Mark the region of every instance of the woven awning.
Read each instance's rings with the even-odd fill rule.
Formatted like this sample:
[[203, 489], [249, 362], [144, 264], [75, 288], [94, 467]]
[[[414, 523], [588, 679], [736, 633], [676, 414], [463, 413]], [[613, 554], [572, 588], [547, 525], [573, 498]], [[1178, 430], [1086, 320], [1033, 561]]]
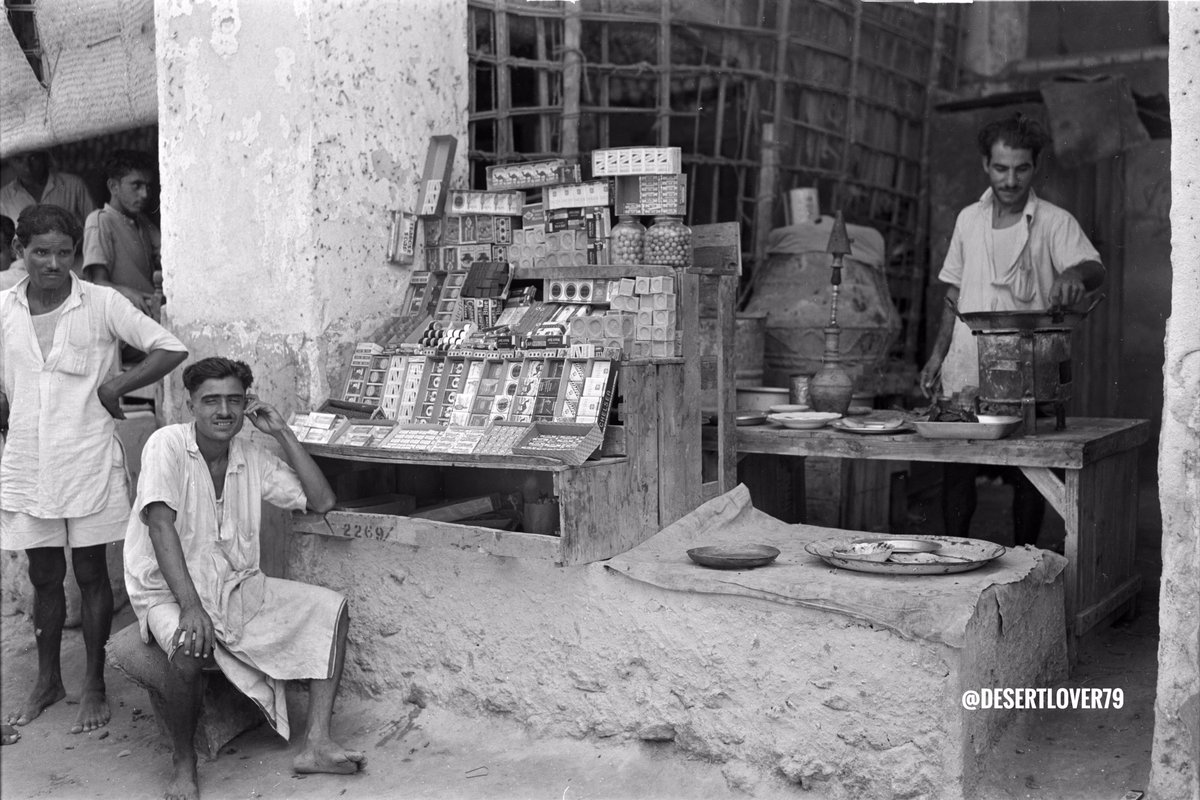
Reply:
[[33, 73], [10, 26], [0, 25], [0, 156], [157, 123], [157, 95], [154, 44], [154, 0], [38, 0], [35, 10], [39, 36], [44, 51], [46, 86]]

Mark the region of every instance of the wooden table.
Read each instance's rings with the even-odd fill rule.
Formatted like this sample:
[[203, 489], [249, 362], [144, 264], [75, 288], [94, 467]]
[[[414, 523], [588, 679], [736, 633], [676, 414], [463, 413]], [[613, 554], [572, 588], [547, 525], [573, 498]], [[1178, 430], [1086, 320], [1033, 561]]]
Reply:
[[[842, 433], [828, 428], [814, 431], [789, 430], [771, 426], [736, 427], [737, 452], [779, 455], [1005, 465], [1018, 466], [1065, 521], [1065, 553], [1068, 563], [1065, 573], [1066, 618], [1069, 632], [1078, 638], [1117, 610], [1132, 608], [1141, 580], [1135, 568], [1138, 481], [1137, 448], [1150, 438], [1150, 421], [1100, 418], [1068, 418], [1065, 430], [1052, 430], [1053, 420], [1040, 421], [1037, 435], [1016, 435], [1000, 440], [933, 440], [910, 433], [891, 435]], [[711, 449], [717, 438], [717, 430], [706, 426], [704, 432], [706, 449]]]

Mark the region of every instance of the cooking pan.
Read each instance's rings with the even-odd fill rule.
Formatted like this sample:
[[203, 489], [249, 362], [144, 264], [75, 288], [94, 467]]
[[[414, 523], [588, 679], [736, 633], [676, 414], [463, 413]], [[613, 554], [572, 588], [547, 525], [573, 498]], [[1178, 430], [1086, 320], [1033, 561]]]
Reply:
[[1051, 329], [1070, 330], [1087, 316], [1106, 296], [1102, 294], [1096, 297], [1085, 310], [1057, 308], [1042, 311], [1032, 310], [1021, 310], [982, 312], [960, 312], [954, 302], [947, 297], [946, 302], [954, 312], [973, 332], [1005, 330], [1027, 331]]

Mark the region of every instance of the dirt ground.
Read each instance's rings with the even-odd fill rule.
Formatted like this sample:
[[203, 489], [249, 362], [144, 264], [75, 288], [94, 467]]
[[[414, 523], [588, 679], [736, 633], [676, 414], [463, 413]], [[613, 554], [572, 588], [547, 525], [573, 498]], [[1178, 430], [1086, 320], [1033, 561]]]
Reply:
[[[742, 770], [687, 758], [671, 745], [534, 739], [504, 720], [464, 718], [428, 707], [410, 720], [408, 706], [398, 699], [341, 699], [334, 720], [335, 735], [368, 754], [368, 768], [357, 776], [293, 776], [290, 766], [294, 749], [263, 725], [233, 740], [215, 761], [200, 764], [201, 795], [208, 800], [240, 798], [353, 798], [418, 798], [432, 800], [553, 798], [557, 800], [662, 800], [733, 797], [822, 799], [817, 794]], [[1035, 711], [1018, 720], [989, 754], [990, 766], [975, 796], [979, 800], [1119, 800], [1127, 789], [1145, 788], [1149, 769], [1157, 638], [1156, 609], [1148, 608], [1131, 624], [1119, 625], [1087, 640], [1068, 686], [1122, 687], [1127, 699], [1121, 711]], [[168, 774], [169, 751], [152, 716], [146, 694], [109, 668], [108, 685], [114, 716], [107, 729], [89, 734], [70, 735], [82, 662], [82, 642], [77, 629], [65, 632], [63, 654], [68, 697], [23, 729], [20, 742], [0, 748], [0, 796], [6, 800], [125, 800], [160, 797]], [[31, 626], [22, 615], [0, 618], [3, 710], [12, 709], [22, 700], [37, 670]], [[305, 699], [300, 691], [288, 697], [298, 729]], [[119, 614], [114, 628], [133, 621], [128, 607]]]

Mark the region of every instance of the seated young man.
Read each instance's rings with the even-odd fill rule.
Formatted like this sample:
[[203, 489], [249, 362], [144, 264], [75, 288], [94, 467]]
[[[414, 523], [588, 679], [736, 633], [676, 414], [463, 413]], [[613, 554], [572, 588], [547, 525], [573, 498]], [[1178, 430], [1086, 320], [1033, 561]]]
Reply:
[[[349, 612], [343, 596], [325, 588], [265, 576], [259, 568], [261, 500], [287, 510], [329, 511], [336, 499], [328, 483], [277, 410], [248, 393], [254, 378], [245, 363], [213, 356], [186, 367], [182, 376], [194, 422], [167, 426], [154, 432], [144, 446], [137, 496], [125, 543], [126, 585], [145, 642], [155, 641], [164, 649], [173, 667], [165, 695], [173, 748], [174, 771], [167, 798], [197, 798], [199, 793], [193, 740], [201, 705], [201, 667], [213, 659], [231, 683], [257, 703], [275, 730], [286, 739], [290, 733], [282, 680], [310, 679], [310, 703], [303, 747], [292, 763], [297, 772], [354, 773], [365, 764], [365, 754], [347, 749], [330, 738], [330, 719], [345, 656]], [[286, 462], [237, 434], [247, 417], [258, 430], [273, 437], [281, 446]]]

